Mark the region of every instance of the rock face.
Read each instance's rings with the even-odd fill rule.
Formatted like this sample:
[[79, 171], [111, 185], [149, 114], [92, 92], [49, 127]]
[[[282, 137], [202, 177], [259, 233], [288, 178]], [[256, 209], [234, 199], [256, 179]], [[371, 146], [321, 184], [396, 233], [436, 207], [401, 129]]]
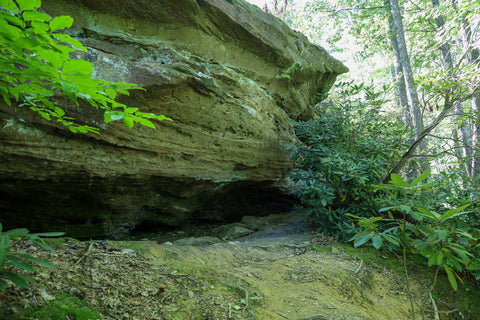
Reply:
[[99, 135], [70, 134], [66, 129], [19, 108], [0, 105], [0, 211], [0, 219], [7, 227], [21, 226], [36, 230], [63, 230], [75, 237], [118, 237], [138, 226], [177, 225], [194, 216], [221, 219], [280, 211], [292, 201], [274, 185], [292, 166], [285, 146], [295, 139], [289, 121], [293, 119], [308, 119], [317, 95], [327, 92], [338, 75], [347, 71], [346, 67], [326, 53], [324, 49], [310, 44], [304, 36], [291, 30], [278, 19], [241, 0], [158, 0], [101, 1], [87, 0], [42, 0], [43, 9], [51, 15], [69, 14], [76, 20], [71, 33], [85, 44], [89, 52], [81, 57], [94, 63], [97, 76], [109, 80], [136, 83], [146, 89], [122, 98], [122, 102], [146, 112], [168, 115], [173, 121], [156, 122], [157, 130], [138, 126], [130, 129], [119, 123], [104, 125], [102, 112], [87, 107], [79, 109], [77, 118], [103, 129]]

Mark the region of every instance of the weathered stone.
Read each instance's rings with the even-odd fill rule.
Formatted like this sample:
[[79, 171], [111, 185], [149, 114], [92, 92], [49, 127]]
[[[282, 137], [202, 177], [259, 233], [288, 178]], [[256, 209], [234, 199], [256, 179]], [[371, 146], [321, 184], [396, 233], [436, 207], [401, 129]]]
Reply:
[[73, 34], [85, 44], [89, 52], [78, 56], [91, 61], [96, 67], [96, 76], [115, 81], [134, 82], [147, 89], [122, 98], [122, 102], [148, 112], [167, 115], [175, 121], [156, 122], [157, 130], [138, 126], [131, 130], [120, 123], [104, 125], [102, 112], [87, 107], [75, 109], [59, 96], [62, 106], [73, 111], [77, 119], [103, 129], [100, 135], [75, 135], [53, 122], [47, 122], [25, 109], [0, 105], [0, 194], [0, 219], [8, 226], [23, 226], [35, 230], [64, 230], [74, 237], [120, 236], [141, 223], [154, 225], [180, 225], [195, 215], [211, 215], [220, 219], [282, 211], [291, 204], [292, 199], [271, 185], [292, 167], [285, 146], [295, 140], [289, 120], [308, 118], [317, 93], [327, 93], [337, 75], [347, 71], [342, 64], [328, 55], [325, 50], [309, 43], [304, 36], [291, 30], [279, 20], [242, 1], [208, 0], [157, 1], [145, 0], [115, 1], [71, 0], [43, 0], [44, 9], [52, 15], [67, 14], [75, 18]]
[[212, 230], [213, 234], [214, 234], [219, 238], [223, 240], [233, 240], [246, 236], [255, 232], [255, 230], [250, 229], [245, 225], [241, 223], [231, 223], [233, 224], [229, 224], [221, 226]]
[[205, 236], [201, 237], [192, 237], [180, 239], [173, 241], [173, 244], [185, 246], [194, 246], [205, 245], [209, 245], [222, 242], [223, 241], [218, 238], [209, 236]]

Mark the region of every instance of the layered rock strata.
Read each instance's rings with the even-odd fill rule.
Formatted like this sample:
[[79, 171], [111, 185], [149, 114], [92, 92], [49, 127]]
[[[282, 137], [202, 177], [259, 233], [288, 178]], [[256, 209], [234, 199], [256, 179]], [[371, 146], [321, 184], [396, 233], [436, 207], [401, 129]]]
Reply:
[[[70, 133], [67, 129], [43, 120], [22, 108], [0, 105], [0, 194], [0, 220], [8, 226], [22, 226], [37, 230], [63, 230], [76, 237], [119, 237], [138, 226], [178, 225], [195, 216], [217, 219], [227, 219], [244, 215], [271, 213], [285, 209], [292, 201], [274, 185], [292, 166], [286, 146], [295, 140], [289, 121], [312, 117], [311, 108], [317, 98], [329, 90], [338, 75], [347, 71], [341, 63], [328, 55], [324, 49], [309, 43], [302, 34], [292, 31], [278, 19], [243, 1], [209, 0], [153, 1], [149, 0], [109, 1], [79, 0], [42, 0], [43, 10], [52, 15], [71, 14], [75, 22], [70, 32], [88, 48], [88, 54], [76, 53], [79, 57], [91, 61], [96, 69], [95, 76], [114, 81], [134, 82], [146, 89], [121, 98], [123, 102], [142, 111], [168, 115], [173, 121], [156, 122], [156, 130], [139, 126], [129, 129], [121, 123], [103, 124], [103, 113], [87, 106], [75, 110], [77, 119], [102, 129], [100, 134], [83, 135]], [[72, 108], [65, 99], [58, 97], [63, 107]]]

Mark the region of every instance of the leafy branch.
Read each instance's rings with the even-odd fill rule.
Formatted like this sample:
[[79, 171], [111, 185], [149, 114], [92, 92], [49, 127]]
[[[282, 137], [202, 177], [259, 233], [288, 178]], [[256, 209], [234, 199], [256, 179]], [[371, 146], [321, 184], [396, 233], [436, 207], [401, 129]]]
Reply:
[[97, 109], [104, 109], [104, 118], [106, 122], [121, 120], [131, 129], [135, 122], [155, 129], [150, 119], [163, 120], [172, 120], [165, 116], [141, 112], [136, 108], [131, 108], [115, 100], [118, 94], [129, 94], [128, 90], [137, 89], [145, 90], [135, 84], [122, 82], [110, 82], [105, 80], [93, 78], [92, 73], [94, 68], [91, 62], [80, 59], [74, 59], [69, 55], [76, 50], [88, 51], [78, 40], [58, 31], [72, 26], [74, 20], [69, 16], [58, 16], [52, 19], [48, 14], [38, 11], [41, 4], [41, 0], [0, 0], [0, 67], [3, 71], [0, 75], [0, 94], [9, 107], [15, 102], [20, 106], [26, 106], [48, 120], [55, 120], [68, 127], [70, 131], [84, 133], [91, 132], [98, 133], [99, 129], [88, 125], [80, 124], [61, 107], [57, 106], [52, 99], [55, 95], [62, 94], [66, 96], [79, 108], [79, 100], [84, 100]]

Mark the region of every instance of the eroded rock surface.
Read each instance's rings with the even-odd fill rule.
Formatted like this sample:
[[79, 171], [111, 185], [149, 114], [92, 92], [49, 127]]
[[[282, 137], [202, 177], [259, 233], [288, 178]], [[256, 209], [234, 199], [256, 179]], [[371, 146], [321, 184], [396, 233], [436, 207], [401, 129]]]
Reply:
[[131, 130], [119, 123], [104, 125], [102, 112], [87, 108], [78, 110], [77, 118], [103, 129], [99, 135], [75, 135], [51, 122], [47, 122], [21, 108], [0, 106], [0, 194], [0, 219], [8, 226], [21, 226], [36, 230], [63, 230], [76, 237], [119, 236], [138, 226], [179, 225], [195, 215], [218, 220], [279, 211], [289, 206], [292, 200], [273, 185], [292, 167], [285, 146], [295, 139], [289, 121], [293, 119], [309, 119], [316, 97], [329, 90], [337, 75], [348, 71], [341, 63], [328, 55], [324, 49], [310, 44], [304, 36], [291, 30], [279, 20], [254, 6], [240, 1], [210, 0], [153, 1], [147, 0], [113, 1], [70, 0], [43, 0], [43, 8], [51, 15], [69, 14], [76, 20], [71, 32], [86, 45], [89, 52], [79, 56], [94, 63], [97, 76], [110, 80], [136, 83], [146, 89], [122, 98], [124, 102], [143, 111], [166, 115], [175, 120], [156, 123], [157, 130], [137, 126]]

